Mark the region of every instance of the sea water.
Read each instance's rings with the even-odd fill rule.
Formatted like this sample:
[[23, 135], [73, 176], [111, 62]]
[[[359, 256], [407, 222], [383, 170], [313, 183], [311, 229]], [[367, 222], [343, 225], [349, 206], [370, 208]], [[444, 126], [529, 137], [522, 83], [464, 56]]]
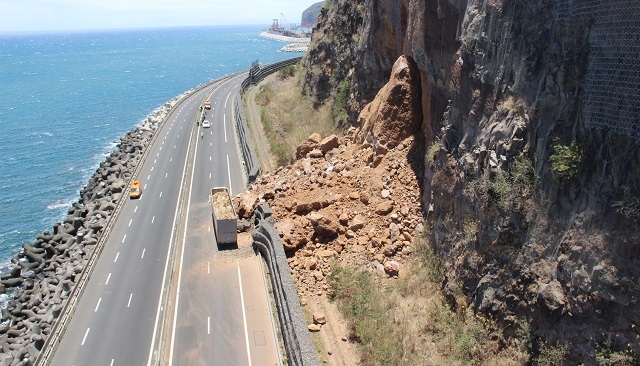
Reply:
[[256, 58], [263, 65], [301, 55], [278, 52], [283, 43], [259, 37], [261, 28], [257, 26], [226, 26], [220, 27], [176, 28], [39, 34], [0, 34], [0, 269], [4, 268], [25, 243], [33, 242], [36, 235], [51, 229], [54, 222], [63, 220], [70, 205], [79, 198], [79, 191], [123, 135], [142, 121], [148, 114], [168, 100], [192, 88], [223, 76], [249, 69]]

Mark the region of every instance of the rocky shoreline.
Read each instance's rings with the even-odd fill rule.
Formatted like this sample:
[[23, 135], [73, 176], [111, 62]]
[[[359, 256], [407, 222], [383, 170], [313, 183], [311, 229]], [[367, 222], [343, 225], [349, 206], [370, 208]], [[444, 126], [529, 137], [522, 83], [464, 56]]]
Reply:
[[101, 163], [80, 193], [80, 198], [72, 204], [65, 219], [53, 225], [53, 229], [37, 236], [35, 242], [22, 244], [22, 249], [11, 261], [10, 265], [0, 278], [0, 293], [9, 295], [6, 308], [1, 309], [0, 332], [0, 365], [30, 365], [34, 363], [52, 331], [54, 323], [60, 316], [73, 289], [92, 254], [96, 250], [101, 236], [107, 229], [110, 217], [127, 191], [128, 184], [143, 158], [145, 150], [153, 140], [155, 133], [160, 129], [165, 118], [179, 101], [195, 91], [192, 89], [172, 99], [153, 112], [139, 125], [123, 137], [109, 156]]

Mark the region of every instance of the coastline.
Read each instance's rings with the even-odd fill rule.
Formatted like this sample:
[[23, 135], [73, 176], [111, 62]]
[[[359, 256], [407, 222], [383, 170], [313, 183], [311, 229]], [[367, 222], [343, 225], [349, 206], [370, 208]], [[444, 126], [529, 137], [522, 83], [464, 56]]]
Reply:
[[277, 41], [290, 43], [309, 44], [311, 40], [310, 38], [301, 38], [291, 37], [273, 34], [264, 31], [260, 33], [261, 38], [262, 37], [272, 39]]
[[32, 363], [37, 359], [48, 337], [52, 334], [56, 321], [66, 309], [66, 305], [94, 252], [100, 252], [103, 233], [108, 233], [114, 214], [127, 198], [128, 186], [143, 159], [148, 148], [167, 117], [177, 104], [207, 83], [184, 92], [161, 105], [121, 138], [110, 153], [99, 165], [79, 193], [80, 197], [71, 204], [63, 221], [55, 223], [51, 231], [46, 231], [36, 237], [34, 242], [22, 244], [22, 249], [12, 257], [7, 267], [0, 269], [0, 309], [1, 313], [0, 338], [8, 346], [0, 350], [0, 361], [10, 365], [15, 360], [29, 359]]

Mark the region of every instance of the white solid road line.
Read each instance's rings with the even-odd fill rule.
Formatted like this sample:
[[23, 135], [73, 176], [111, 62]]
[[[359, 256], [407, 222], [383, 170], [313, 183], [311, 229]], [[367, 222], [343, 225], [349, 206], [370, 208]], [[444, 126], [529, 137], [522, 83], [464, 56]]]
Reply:
[[116, 263], [119, 257], [120, 252], [117, 252], [117, 254], [114, 260], [114, 263]]
[[227, 161], [228, 173], [229, 187], [229, 191], [230, 195], [232, 194], [231, 189], [232, 191], [231, 177], [230, 168], [229, 157], [227, 153]]
[[109, 273], [107, 278], [105, 282], [105, 286], [106, 285], [108, 284], [112, 273]]
[[248, 360], [248, 365], [250, 366], [252, 365], [250, 348], [246, 316], [244, 299], [242, 285], [241, 274], [240, 269], [239, 262], [240, 261], [236, 260], [237, 264], [237, 268], [239, 283], [240, 294], [241, 298], [242, 310], [243, 319], [246, 344]]
[[130, 306], [133, 294], [134, 293], [131, 293], [129, 299], [127, 306], [128, 309]]
[[142, 255], [141, 254], [141, 259], [145, 258], [144, 257], [144, 253], [145, 255], [146, 248], [143, 248]]
[[90, 330], [90, 328], [87, 328], [87, 329], [83, 338], [81, 345], [83, 346], [85, 343], [87, 337]]
[[[176, 292], [176, 296], [174, 308], [174, 315], [170, 347], [169, 361], [167, 365], [172, 366], [175, 339], [175, 335], [179, 305], [179, 298], [184, 257], [187, 230], [188, 228], [188, 221], [190, 209], [191, 196], [193, 189], [195, 162], [192, 166], [192, 167], [188, 198], [187, 199], [187, 204], [184, 229], [182, 237], [182, 245], [179, 269]], [[198, 143], [199, 139], [196, 139], [196, 144], [193, 161], [197, 162]], [[185, 169], [187, 164], [185, 160]], [[175, 221], [173, 226], [175, 227]]]
[[225, 109], [227, 108], [227, 104], [228, 100], [231, 95], [231, 93], [228, 93], [227, 97], [225, 101], [224, 107]]
[[102, 297], [101, 299], [100, 297], [95, 308], [94, 312], [97, 312], [101, 302]]
[[[156, 319], [155, 321], [147, 366], [151, 366], [152, 362], [156, 335], [160, 318], [160, 314], [162, 307], [162, 302], [169, 265], [171, 257], [170, 254], [172, 251], [174, 231], [176, 226], [176, 221], [178, 217], [180, 206], [179, 202], [183, 191], [182, 189], [186, 177], [187, 167], [187, 158], [185, 160], [178, 198], [174, 216], [170, 238], [170, 242], [166, 258], [165, 267], [157, 309]], [[190, 149], [190, 145], [193, 140], [193, 133], [196, 132], [192, 126], [191, 137], [188, 144], [187, 153]], [[142, 255], [144, 257], [144, 249]], [[196, 147], [196, 154], [197, 152], [197, 145]], [[196, 140], [196, 146], [197, 144], [197, 138]]]
[[122, 243], [124, 243], [126, 239], [127, 234], [125, 234], [122, 240]]

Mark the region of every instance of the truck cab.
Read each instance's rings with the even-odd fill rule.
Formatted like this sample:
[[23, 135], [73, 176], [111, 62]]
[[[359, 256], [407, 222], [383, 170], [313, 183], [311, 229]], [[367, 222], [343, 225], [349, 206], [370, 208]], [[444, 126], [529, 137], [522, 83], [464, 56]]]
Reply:
[[139, 180], [136, 180], [131, 183], [130, 194], [130, 199], [140, 198], [140, 197], [142, 193], [142, 189], [141, 184]]

